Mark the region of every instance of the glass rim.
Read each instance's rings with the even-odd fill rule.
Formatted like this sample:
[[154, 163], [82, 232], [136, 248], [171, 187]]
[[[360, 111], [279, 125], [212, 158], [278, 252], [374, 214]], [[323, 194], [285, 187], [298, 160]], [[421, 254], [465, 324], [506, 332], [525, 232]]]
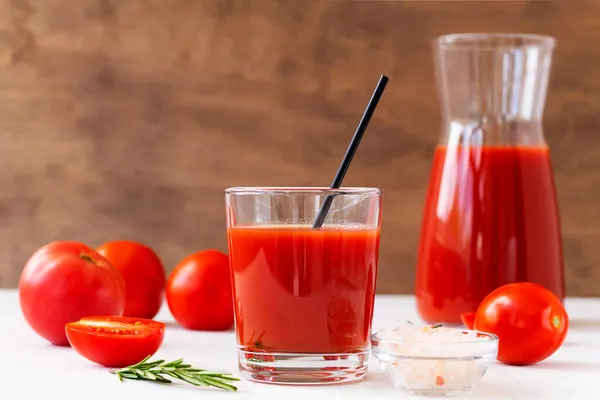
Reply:
[[224, 190], [226, 194], [248, 195], [267, 194], [283, 194], [287, 195], [304, 194], [324, 194], [347, 195], [380, 195], [384, 192], [382, 189], [373, 187], [342, 187], [338, 189], [334, 189], [329, 187], [322, 187], [300, 186], [296, 187], [272, 186], [250, 186], [244, 187], [240, 186], [238, 187], [231, 187]]
[[[459, 50], [496, 50], [510, 48], [553, 48], [556, 44], [556, 39], [552, 36], [540, 34], [518, 33], [455, 33], [453, 34], [447, 34], [439, 36], [433, 39], [433, 44], [441, 48]], [[501, 43], [489, 43], [489, 40], [497, 40]], [[523, 43], [516, 43], [515, 40], [521, 40]]]

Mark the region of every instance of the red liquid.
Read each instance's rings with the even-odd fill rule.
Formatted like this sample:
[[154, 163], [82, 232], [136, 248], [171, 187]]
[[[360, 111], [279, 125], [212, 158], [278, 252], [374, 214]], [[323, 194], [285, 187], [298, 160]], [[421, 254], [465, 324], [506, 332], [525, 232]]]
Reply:
[[435, 153], [425, 209], [418, 260], [416, 286], [417, 305], [421, 317], [428, 322], [460, 323], [460, 313], [475, 311], [481, 300], [495, 288], [511, 282], [530, 281], [543, 285], [562, 299], [564, 295], [563, 260], [560, 230], [555, 190], [549, 152], [546, 147], [438, 147]]
[[229, 251], [234, 289], [237, 341], [243, 348], [252, 351], [260, 350], [278, 352], [319, 353], [350, 352], [368, 348], [373, 309], [379, 245], [379, 231], [355, 229], [323, 229], [315, 230], [308, 227], [267, 227], [237, 227], [228, 229]]

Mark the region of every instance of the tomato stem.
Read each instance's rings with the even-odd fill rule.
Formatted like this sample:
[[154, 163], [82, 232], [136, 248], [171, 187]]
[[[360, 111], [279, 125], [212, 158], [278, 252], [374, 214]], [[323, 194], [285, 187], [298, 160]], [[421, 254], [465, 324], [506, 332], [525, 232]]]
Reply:
[[90, 262], [94, 264], [98, 264], [98, 262], [91, 256], [87, 254], [82, 253], [81, 255], [80, 253], [80, 258], [88, 262]]

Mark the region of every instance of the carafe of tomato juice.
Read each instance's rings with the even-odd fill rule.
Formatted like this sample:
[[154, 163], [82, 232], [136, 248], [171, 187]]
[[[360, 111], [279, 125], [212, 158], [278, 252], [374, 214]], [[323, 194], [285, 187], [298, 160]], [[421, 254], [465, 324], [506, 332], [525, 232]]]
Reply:
[[462, 312], [473, 312], [484, 297], [494, 289], [507, 283], [529, 281], [543, 285], [562, 299], [564, 295], [563, 261], [560, 227], [550, 154], [542, 131], [542, 118], [554, 43], [554, 38], [538, 35], [514, 34], [456, 34], [439, 37], [434, 43], [436, 75], [443, 119], [441, 140], [435, 151], [426, 201], [419, 249], [415, 292], [419, 314], [427, 322], [459, 323]]

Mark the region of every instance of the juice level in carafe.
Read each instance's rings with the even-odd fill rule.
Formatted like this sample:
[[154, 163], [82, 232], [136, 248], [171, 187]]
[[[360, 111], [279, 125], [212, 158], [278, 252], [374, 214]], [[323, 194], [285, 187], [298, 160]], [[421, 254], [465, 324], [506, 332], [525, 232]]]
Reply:
[[475, 311], [481, 300], [494, 289], [507, 283], [529, 281], [541, 284], [551, 290], [560, 298], [564, 297], [562, 249], [557, 204], [549, 151], [545, 145], [527, 146], [479, 146], [443, 145], [436, 148], [426, 201], [418, 258], [416, 293], [418, 309], [422, 318], [429, 322], [460, 323], [460, 313]]

